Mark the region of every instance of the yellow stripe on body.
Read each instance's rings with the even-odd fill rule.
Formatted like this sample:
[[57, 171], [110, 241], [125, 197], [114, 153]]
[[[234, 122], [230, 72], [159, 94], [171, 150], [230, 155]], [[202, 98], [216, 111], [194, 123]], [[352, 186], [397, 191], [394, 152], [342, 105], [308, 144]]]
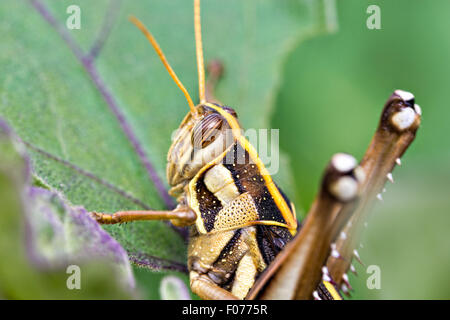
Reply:
[[338, 292], [337, 291], [335, 287], [328, 281], [324, 281], [322, 282], [326, 288], [333, 298], [335, 300], [342, 300], [342, 298]]
[[209, 103], [203, 103], [208, 107], [212, 108], [221, 114], [226, 119], [232, 130], [233, 134], [240, 144], [246, 150], [253, 161], [257, 166], [266, 184], [266, 186], [273, 198], [275, 203], [280, 211], [287, 224], [288, 229], [292, 235], [295, 235], [297, 230], [297, 221], [286, 202], [273, 181], [271, 177], [253, 146], [249, 142], [241, 133], [241, 128], [235, 118], [230, 114], [221, 108]]

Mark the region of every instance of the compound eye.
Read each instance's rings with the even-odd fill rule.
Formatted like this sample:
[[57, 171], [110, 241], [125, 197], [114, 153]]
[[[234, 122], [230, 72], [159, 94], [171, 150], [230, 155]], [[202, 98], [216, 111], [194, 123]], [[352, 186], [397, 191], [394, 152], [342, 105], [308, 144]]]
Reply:
[[206, 147], [214, 141], [221, 132], [224, 123], [224, 119], [220, 114], [216, 113], [211, 113], [206, 116], [199, 122], [195, 125], [191, 136], [191, 140], [194, 148], [199, 149]]

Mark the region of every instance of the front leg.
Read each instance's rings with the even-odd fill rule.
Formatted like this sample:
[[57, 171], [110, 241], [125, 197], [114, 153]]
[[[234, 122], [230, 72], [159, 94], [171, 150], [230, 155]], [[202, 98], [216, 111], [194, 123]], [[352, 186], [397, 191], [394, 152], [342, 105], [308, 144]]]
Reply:
[[123, 211], [117, 212], [111, 215], [102, 213], [92, 212], [91, 215], [98, 223], [103, 224], [113, 224], [129, 222], [143, 220], [170, 220], [174, 226], [186, 226], [194, 224], [196, 220], [197, 216], [193, 210], [187, 206], [179, 206], [175, 209], [171, 211]]
[[213, 103], [217, 103], [221, 104], [220, 102], [216, 97], [216, 93], [215, 95], [217, 85], [224, 72], [224, 67], [221, 61], [217, 60], [212, 60], [208, 65], [207, 69], [208, 73], [208, 79], [207, 77], [205, 96], [206, 94], [206, 101]]
[[228, 291], [220, 287], [216, 284], [209, 278], [205, 275], [201, 275], [194, 271], [190, 271], [190, 282], [191, 290], [196, 294], [203, 300], [238, 300], [238, 298]]

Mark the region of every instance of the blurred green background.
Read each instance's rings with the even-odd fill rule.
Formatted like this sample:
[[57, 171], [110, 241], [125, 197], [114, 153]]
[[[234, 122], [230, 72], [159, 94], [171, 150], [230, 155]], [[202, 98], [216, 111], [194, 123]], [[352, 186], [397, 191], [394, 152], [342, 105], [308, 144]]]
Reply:
[[[447, 229], [450, 225], [450, 147], [449, 130], [450, 109], [446, 105], [450, 73], [449, 0], [435, 0], [432, 5], [420, 0], [372, 1], [348, 0], [334, 2], [330, 0], [240, 1], [204, 0], [202, 6], [205, 59], [219, 58], [225, 63], [226, 73], [217, 90], [218, 98], [236, 109], [244, 127], [280, 129], [280, 143], [285, 155], [277, 180], [304, 215], [316, 194], [323, 168], [335, 152], [347, 152], [361, 158], [377, 125], [384, 102], [395, 89], [411, 90], [423, 111], [422, 125], [413, 144], [402, 159], [403, 165], [393, 171], [395, 183], [387, 185], [383, 202], [376, 204], [361, 242], [360, 255], [366, 265], [378, 265], [381, 269], [381, 290], [367, 289], [365, 267], [357, 266], [358, 277], [351, 276], [350, 281], [354, 288], [353, 297], [359, 299], [450, 299], [450, 237]], [[134, 151], [85, 71], [59, 36], [26, 1], [7, 0], [0, 3], [0, 29], [3, 39], [0, 45], [0, 116], [7, 120], [20, 137], [29, 144], [92, 173], [154, 208], [162, 208], [163, 204]], [[117, 15], [109, 9], [109, 1], [67, 0], [42, 1], [61, 24], [67, 19], [66, 6], [76, 3], [82, 8], [82, 29], [69, 32], [86, 53], [96, 38], [108, 13], [116, 21], [96, 63], [99, 73], [113, 94], [160, 176], [164, 178], [166, 156], [172, 130], [176, 128], [187, 110], [186, 104], [144, 38], [127, 20], [129, 13], [138, 15], [154, 33], [174, 68], [196, 101], [197, 90], [192, 21], [192, 2], [184, 0], [124, 1]], [[59, 191], [74, 205], [82, 205], [88, 210], [112, 212], [124, 209], [143, 209], [133, 202], [34, 149], [28, 148], [35, 175], [52, 188]], [[185, 250], [178, 236], [160, 222], [142, 222], [108, 229], [129, 252], [141, 251], [160, 258], [181, 263], [185, 262]], [[157, 273], [135, 268], [136, 281], [144, 298], [160, 299], [159, 283], [166, 274], [179, 275], [187, 285], [187, 277], [178, 273]], [[374, 3], [381, 8], [381, 30], [368, 30], [366, 8]]]
[[[273, 127], [280, 128], [281, 147], [290, 155], [298, 192], [297, 201], [307, 208], [314, 197], [322, 170], [333, 153], [344, 151], [361, 158], [376, 127], [384, 102], [396, 88], [412, 92], [423, 111], [422, 124], [415, 141], [402, 159], [402, 166], [395, 168], [393, 175], [396, 183], [387, 185], [383, 203], [377, 203], [362, 240], [363, 247], [359, 252], [365, 265], [378, 265], [381, 269], [381, 290], [369, 290], [366, 286], [367, 275], [364, 267], [358, 267], [359, 277], [350, 281], [356, 288], [354, 297], [364, 299], [450, 299], [450, 293], [450, 156], [450, 109], [448, 105], [450, 78], [450, 1], [433, 1], [433, 4], [422, 1], [365, 1], [348, 0], [336, 2], [339, 28], [336, 33], [313, 38], [302, 43], [290, 56], [285, 66], [284, 76], [272, 122]], [[376, 3], [381, 9], [381, 30], [370, 30], [366, 27], [367, 7]]]

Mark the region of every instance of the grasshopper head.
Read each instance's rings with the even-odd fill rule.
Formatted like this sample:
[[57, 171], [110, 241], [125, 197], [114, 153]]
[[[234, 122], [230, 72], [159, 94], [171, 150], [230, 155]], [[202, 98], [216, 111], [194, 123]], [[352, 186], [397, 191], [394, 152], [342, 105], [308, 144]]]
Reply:
[[[182, 191], [183, 187], [190, 181], [203, 166], [222, 154], [228, 147], [234, 143], [234, 139], [228, 121], [214, 108], [201, 104], [196, 107], [196, 113], [191, 112], [185, 117], [180, 126], [173, 136], [173, 141], [168, 154], [167, 175], [169, 183], [173, 186], [171, 193], [175, 196]], [[219, 108], [230, 114], [236, 119], [237, 117], [236, 113], [232, 108], [215, 104], [214, 106]]]

